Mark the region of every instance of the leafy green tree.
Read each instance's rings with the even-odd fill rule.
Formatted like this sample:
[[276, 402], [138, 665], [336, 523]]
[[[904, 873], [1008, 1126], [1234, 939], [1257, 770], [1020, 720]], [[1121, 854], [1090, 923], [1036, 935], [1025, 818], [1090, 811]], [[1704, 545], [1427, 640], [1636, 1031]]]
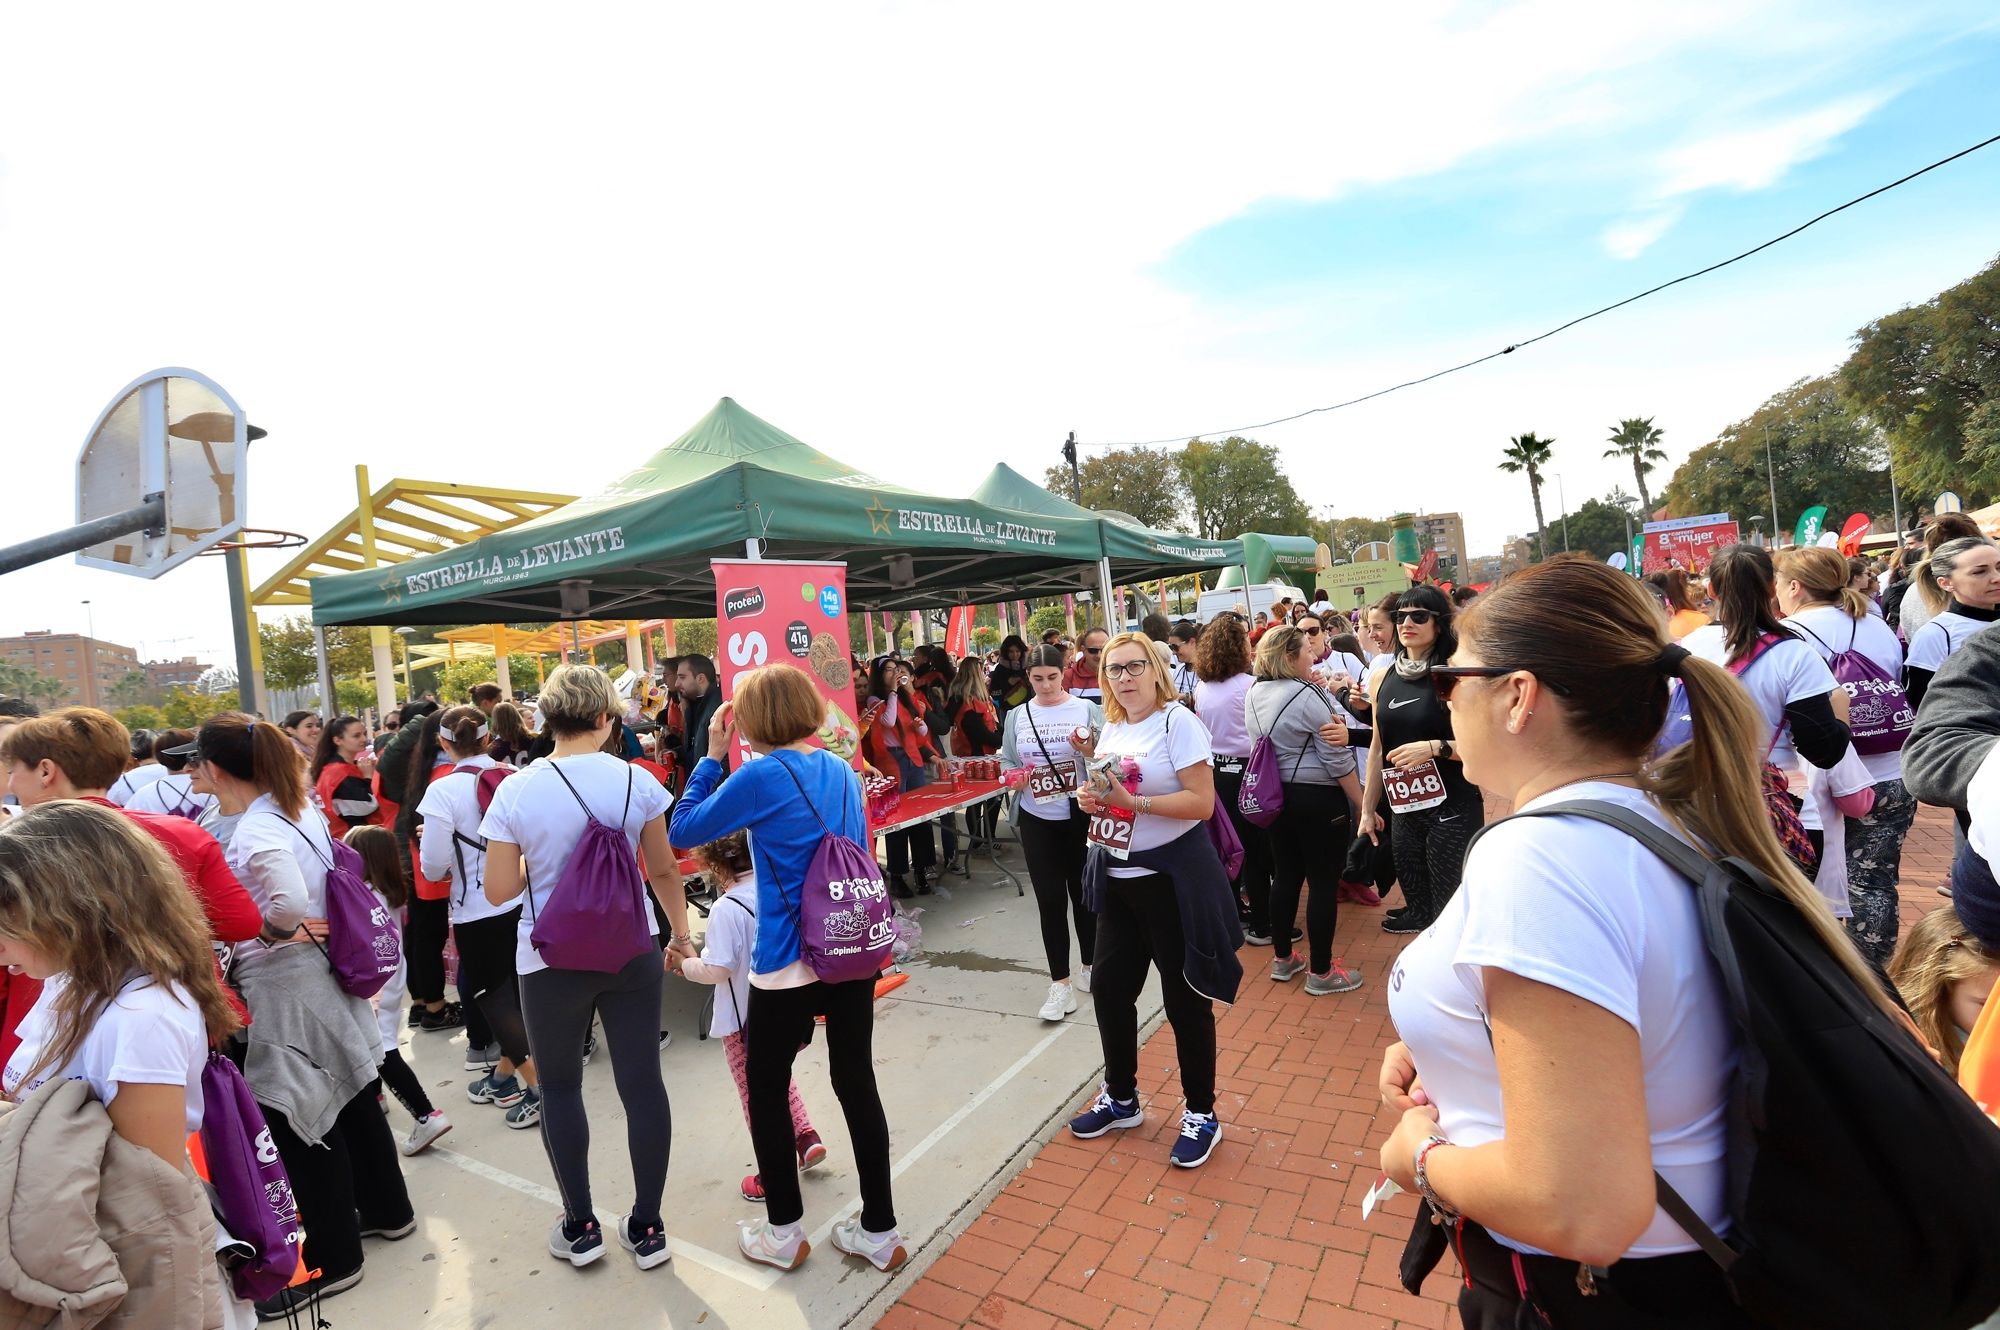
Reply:
[[1542, 470], [1551, 460], [1553, 439], [1543, 440], [1531, 432], [1511, 438], [1498, 468], [1511, 474], [1526, 473], [1531, 487], [1541, 557], [1546, 559], [1548, 553], [1546, 527], [1541, 496]]
[[1386, 542], [1390, 539], [1391, 527], [1387, 519], [1349, 518], [1330, 518], [1324, 540], [1333, 558], [1339, 561], [1346, 561], [1356, 547], [1373, 542]]
[[1624, 457], [1631, 461], [1639, 491], [1642, 511], [1650, 513], [1653, 507], [1645, 478], [1658, 464], [1667, 460], [1667, 455], [1658, 445], [1664, 433], [1655, 426], [1653, 417], [1622, 419], [1607, 440], [1611, 445], [1604, 453], [1604, 457]]
[[168, 691], [161, 709], [168, 724], [176, 728], [196, 728], [210, 716], [240, 709], [240, 702], [237, 691], [232, 688], [210, 693], [187, 687], [176, 687]]
[[165, 713], [158, 707], [146, 704], [133, 704], [112, 710], [113, 716], [131, 732], [143, 729], [156, 730], [168, 727]]
[[[259, 622], [258, 629], [266, 682], [272, 688], [285, 689], [309, 688], [317, 683], [317, 660], [310, 621], [303, 616]], [[361, 678], [374, 668], [367, 627], [337, 626], [326, 629], [329, 664], [335, 679]]]
[[[1573, 552], [1585, 552], [1600, 560], [1615, 552], [1628, 549], [1626, 534], [1629, 515], [1614, 503], [1593, 498], [1587, 500], [1568, 515], [1569, 548]], [[1639, 526], [1635, 523], [1629, 528], [1636, 532]]]
[[1032, 611], [1028, 617], [1026, 632], [1022, 633], [1031, 646], [1038, 645], [1043, 634], [1051, 630], [1066, 630], [1067, 622], [1065, 611], [1061, 605], [1045, 605]]
[[1853, 352], [1838, 373], [1839, 387], [1859, 414], [1886, 433], [1898, 480], [1910, 493], [1928, 497], [1948, 488], [1961, 492], [1972, 507], [2000, 489], [2000, 449], [1993, 446], [2000, 431], [2000, 416], [1982, 409], [2000, 398], [2000, 260], [1927, 302], [1876, 320], [1858, 331]]
[[33, 668], [8, 661], [0, 661], [0, 695], [25, 698], [43, 707], [54, 706], [66, 700], [70, 690], [62, 681]]
[[1192, 439], [1175, 459], [1189, 502], [1195, 533], [1206, 539], [1229, 539], [1247, 532], [1288, 535], [1310, 535], [1313, 525], [1311, 514], [1283, 470], [1276, 447], [1235, 436], [1216, 442]]
[[[494, 682], [498, 677], [495, 659], [489, 656], [468, 657], [455, 662], [448, 662], [438, 668], [436, 688], [441, 700], [448, 704], [468, 701], [472, 687], [480, 683]], [[516, 694], [534, 691], [536, 684], [536, 662], [531, 655], [509, 655], [510, 683]]]
[[1129, 514], [1147, 526], [1172, 530], [1179, 526], [1186, 493], [1175, 457], [1169, 452], [1140, 448], [1097, 451], [1080, 459], [1081, 499], [1077, 499], [1070, 469], [1065, 465], [1048, 468], [1042, 484], [1052, 493], [1096, 511], [1116, 510]]
[[1827, 504], [1834, 527], [1850, 512], [1879, 513], [1891, 506], [1885, 451], [1874, 430], [1852, 411], [1831, 377], [1801, 380], [1765, 402], [1750, 417], [1727, 426], [1716, 440], [1695, 450], [1674, 474], [1663, 496], [1667, 508], [1679, 517], [1725, 512], [1749, 529], [1749, 518], [1764, 515], [1764, 531], [1771, 532], [1770, 491], [1774, 479], [1781, 522], [1791, 523], [1806, 506]]
[[145, 701], [150, 691], [143, 670], [129, 670], [107, 690], [107, 700], [113, 708], [137, 706]]
[[716, 658], [717, 642], [716, 622], [713, 618], [705, 619], [680, 619], [675, 622], [677, 651], [679, 655], [700, 654], [712, 659]]

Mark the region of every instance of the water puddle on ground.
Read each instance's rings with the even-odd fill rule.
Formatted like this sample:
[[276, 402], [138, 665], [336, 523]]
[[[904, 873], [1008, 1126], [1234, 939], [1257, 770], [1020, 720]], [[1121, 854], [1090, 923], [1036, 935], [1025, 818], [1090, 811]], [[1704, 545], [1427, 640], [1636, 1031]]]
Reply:
[[972, 951], [944, 951], [926, 950], [918, 959], [930, 967], [947, 968], [989, 973], [1012, 972], [1031, 974], [1045, 974], [1043, 967], [1024, 964]]

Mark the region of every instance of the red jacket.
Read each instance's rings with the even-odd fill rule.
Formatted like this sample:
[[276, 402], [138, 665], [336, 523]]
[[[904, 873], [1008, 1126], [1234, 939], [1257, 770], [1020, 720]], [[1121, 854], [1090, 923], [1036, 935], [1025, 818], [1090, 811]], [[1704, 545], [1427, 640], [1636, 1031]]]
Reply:
[[[920, 765], [927, 756], [936, 757], [938, 750], [922, 721], [926, 707], [920, 698], [914, 700], [899, 698], [894, 729], [904, 753]], [[887, 741], [887, 727], [880, 722], [886, 704], [880, 699], [871, 699], [861, 718], [861, 749], [868, 763], [884, 775], [898, 775], [900, 768]]]
[[314, 786], [321, 810], [327, 818], [332, 836], [343, 839], [354, 822], [336, 811], [336, 795], [364, 803], [366, 797], [374, 798], [377, 806], [374, 813], [361, 820], [366, 824], [388, 827], [393, 825], [395, 809], [384, 805], [375, 793], [376, 781], [364, 775], [352, 764], [336, 759], [324, 766]]

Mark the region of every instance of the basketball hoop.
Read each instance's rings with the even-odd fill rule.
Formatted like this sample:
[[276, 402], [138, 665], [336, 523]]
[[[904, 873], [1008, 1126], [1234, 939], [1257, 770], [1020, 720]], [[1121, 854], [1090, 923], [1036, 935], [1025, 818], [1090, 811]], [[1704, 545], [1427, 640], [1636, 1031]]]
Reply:
[[209, 549], [202, 551], [198, 557], [229, 552], [240, 549], [285, 549], [301, 547], [307, 543], [307, 538], [302, 534], [293, 532], [243, 527], [241, 534], [261, 537], [256, 539], [220, 541]]

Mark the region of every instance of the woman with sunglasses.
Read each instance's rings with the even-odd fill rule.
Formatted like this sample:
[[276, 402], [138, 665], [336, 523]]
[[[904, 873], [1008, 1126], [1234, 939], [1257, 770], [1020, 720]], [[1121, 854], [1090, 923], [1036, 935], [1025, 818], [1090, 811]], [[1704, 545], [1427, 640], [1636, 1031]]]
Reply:
[[1106, 1067], [1103, 1091], [1069, 1126], [1074, 1136], [1087, 1139], [1142, 1125], [1146, 1117], [1138, 1098], [1137, 1000], [1151, 965], [1159, 969], [1163, 1004], [1174, 1032], [1185, 1104], [1170, 1160], [1176, 1167], [1195, 1168], [1207, 1160], [1222, 1132], [1215, 1112], [1216, 1034], [1211, 1001], [1234, 1002], [1243, 971], [1235, 953], [1243, 941], [1226, 876], [1204, 823], [1215, 807], [1210, 738], [1202, 723], [1177, 700], [1167, 673], [1165, 650], [1140, 633], [1111, 637], [1103, 653], [1107, 726], [1090, 748], [1092, 779], [1079, 794], [1079, 804], [1091, 818], [1084, 901], [1099, 915], [1092, 992]]
[[1451, 601], [1438, 587], [1420, 584], [1400, 594], [1395, 612], [1398, 650], [1389, 666], [1375, 670], [1369, 692], [1375, 725], [1371, 733], [1362, 829], [1376, 843], [1384, 832], [1383, 818], [1374, 811], [1378, 797], [1384, 797], [1393, 813], [1393, 845], [1396, 870], [1406, 902], [1402, 909], [1389, 911], [1381, 927], [1392, 934], [1418, 933], [1429, 927], [1458, 888], [1467, 844], [1484, 823], [1483, 798], [1466, 778], [1456, 754], [1451, 717], [1430, 670], [1447, 662], [1457, 645]]
[[[1457, 1300], [1465, 1330], [1524, 1326], [1729, 1330], [1747, 1324], [1718, 1265], [1658, 1206], [1655, 1170], [1712, 1229], [1728, 1232], [1729, 1117], [1739, 1046], [1722, 981], [1704, 943], [1697, 895], [1686, 880], [1624, 830], [1575, 817], [1515, 818], [1485, 835], [1466, 862], [1465, 886], [1433, 927], [1398, 956], [1387, 999], [1399, 1040], [1386, 1051], [1378, 1086], [1400, 1120], [1381, 1151], [1382, 1169], [1441, 1217], [1465, 1275]], [[1610, 802], [1667, 831], [1753, 865], [1772, 880], [1864, 1000], [1888, 1019], [1895, 1011], [1820, 899], [1767, 832], [1754, 757], [1768, 733], [1757, 710], [1724, 670], [1669, 644], [1652, 600], [1634, 580], [1581, 556], [1538, 564], [1482, 596], [1466, 613], [1458, 655], [1435, 679], [1449, 701], [1468, 776], [1523, 811], [1581, 799]], [[1687, 694], [1694, 740], [1651, 763], [1675, 680]]]

